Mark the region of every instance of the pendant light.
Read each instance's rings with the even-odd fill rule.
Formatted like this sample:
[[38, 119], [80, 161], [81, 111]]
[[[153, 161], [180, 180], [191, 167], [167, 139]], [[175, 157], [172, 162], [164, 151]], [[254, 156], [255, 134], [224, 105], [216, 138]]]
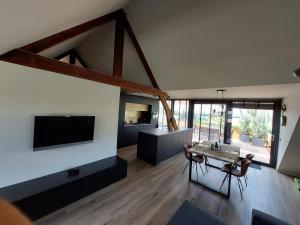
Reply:
[[220, 113], [221, 116], [223, 116], [225, 112], [224, 111], [224, 103], [223, 105], [224, 97], [224, 93], [227, 91], [224, 89], [218, 89], [216, 90], [217, 96], [217, 100], [220, 100], [222, 102], [221, 111], [219, 112], [217, 112], [215, 108], [213, 111], [213, 113], [216, 114]]

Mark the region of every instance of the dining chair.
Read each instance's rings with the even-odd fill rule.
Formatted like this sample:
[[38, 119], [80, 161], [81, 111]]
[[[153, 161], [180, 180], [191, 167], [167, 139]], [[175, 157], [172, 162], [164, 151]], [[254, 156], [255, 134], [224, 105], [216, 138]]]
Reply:
[[240, 163], [243, 159], [247, 159], [251, 161], [252, 161], [255, 156], [254, 154], [250, 153], [248, 154], [247, 154], [245, 158], [241, 157], [239, 157], [239, 159], [237, 163], [240, 165]]
[[[243, 159], [241, 162], [241, 166], [239, 171], [233, 162], [233, 164], [225, 164], [222, 168], [221, 170], [226, 173], [226, 176], [224, 178], [220, 187], [221, 190], [227, 178], [229, 178], [229, 175], [231, 175], [236, 178], [237, 178], [238, 185], [241, 197], [243, 198], [242, 191], [244, 188], [243, 186], [240, 178], [246, 176], [248, 169], [251, 163], [252, 162], [248, 159]], [[246, 182], [246, 186], [247, 188], [247, 184]]]
[[[254, 154], [250, 153], [248, 154], [247, 154], [245, 158], [241, 157], [238, 158], [240, 159], [236, 162], [237, 166], [241, 166], [241, 163], [243, 159], [247, 159], [251, 161], [252, 163], [252, 161], [255, 156]], [[248, 178], [247, 173], [244, 177], [245, 184], [247, 185], [247, 182]]]
[[184, 152], [185, 156], [188, 161], [182, 173], [184, 173], [186, 169], [189, 164], [189, 162], [191, 154], [192, 154], [192, 166], [195, 166], [196, 168], [197, 180], [198, 178], [198, 172], [197, 165], [199, 164], [201, 170], [203, 175], [204, 175], [204, 174], [201, 164], [204, 163], [204, 157], [201, 155], [194, 155], [188, 151], [192, 146], [187, 144], [185, 144], [184, 147]]
[[199, 144], [199, 142], [195, 141], [192, 143], [192, 146], [195, 146]]
[[[209, 164], [208, 157], [204, 155], [203, 156], [205, 160], [205, 164], [206, 172], [208, 172], [208, 168], [207, 164]], [[195, 140], [192, 144], [192, 146], [196, 146], [200, 144], [200, 142], [196, 141]]]
[[251, 162], [255, 156], [254, 154], [250, 153], [246, 155], [246, 159], [250, 160]]

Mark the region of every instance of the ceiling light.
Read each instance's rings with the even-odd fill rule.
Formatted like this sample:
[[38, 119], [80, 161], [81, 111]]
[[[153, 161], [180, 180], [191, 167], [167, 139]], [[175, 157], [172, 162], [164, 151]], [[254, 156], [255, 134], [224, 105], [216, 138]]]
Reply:
[[217, 97], [218, 99], [220, 94], [221, 96], [222, 101], [224, 96], [224, 92], [226, 92], [226, 90], [224, 89], [218, 89], [216, 90], [217, 94]]
[[224, 92], [226, 92], [226, 90], [222, 89], [217, 89], [216, 92], [217, 96], [217, 100], [220, 101], [221, 105], [222, 103], [221, 112], [220, 110], [212, 109], [214, 117], [215, 116], [223, 116], [225, 113], [225, 108], [223, 103], [224, 101]]

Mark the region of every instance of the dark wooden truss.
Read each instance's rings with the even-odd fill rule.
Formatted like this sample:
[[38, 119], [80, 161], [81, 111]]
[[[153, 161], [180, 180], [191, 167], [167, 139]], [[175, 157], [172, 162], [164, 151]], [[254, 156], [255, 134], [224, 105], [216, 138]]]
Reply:
[[[60, 32], [45, 38], [22, 47], [11, 51], [0, 56], [0, 60], [21, 65], [44, 70], [75, 77], [116, 86], [128, 91], [137, 92], [158, 96], [162, 103], [166, 112], [169, 130], [177, 130], [178, 128], [172, 113], [166, 101], [168, 97], [167, 93], [161, 91], [146, 59], [130, 24], [123, 10], [119, 10], [114, 12]], [[80, 34], [102, 25], [111, 21], [116, 21], [115, 32], [114, 54], [113, 69], [113, 74], [105, 74], [98, 71], [66, 63], [39, 55], [37, 54], [62, 42], [70, 39]], [[124, 40], [125, 30], [126, 30], [142, 63], [153, 86], [153, 87], [146, 86], [135, 82], [125, 80], [122, 78], [123, 72], [123, 60]]]

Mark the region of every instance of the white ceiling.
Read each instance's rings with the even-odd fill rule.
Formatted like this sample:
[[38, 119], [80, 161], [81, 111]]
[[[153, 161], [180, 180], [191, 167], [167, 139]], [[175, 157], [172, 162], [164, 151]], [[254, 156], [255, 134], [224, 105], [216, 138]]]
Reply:
[[219, 0], [163, 0], [133, 0], [125, 9], [142, 48], [160, 86], [164, 90], [181, 90], [222, 87], [251, 86], [291, 83], [300, 82], [300, 80], [291, 76], [292, 72], [300, 66], [300, 0], [294, 0], [283, 1], [279, 0], [254, 0], [250, 1], [230, 0], [223, 1]]
[[[35, 0], [22, 1], [12, 0], [1, 1], [0, 16], [0, 29], [5, 32], [1, 32], [0, 54], [10, 50], [27, 44], [116, 10], [123, 7], [127, 4], [125, 10], [151, 68], [161, 89], [167, 91], [172, 98], [216, 98], [215, 90], [220, 87], [227, 87], [226, 98], [273, 98], [284, 97], [298, 88], [299, 78], [295, 78], [291, 75], [294, 69], [300, 66], [300, 42], [300, 1], [296, 0], [283, 1], [279, 0], [273, 0], [272, 4], [267, 0], [244, 1], [236, 0], [229, 0], [225, 1], [215, 0], [206, 1], [202, 0], [150, 0], [133, 0], [129, 5], [130, 0], [90, 0], [86, 1], [68, 0], [39, 1]], [[112, 70], [114, 31], [114, 22], [108, 24], [58, 45], [41, 54], [53, 57], [75, 46], [87, 64], [93, 68], [110, 74]], [[130, 42], [126, 35], [124, 57], [124, 75], [126, 79], [149, 85], [149, 80]]]
[[95, 28], [91, 30], [83, 33], [65, 41], [58, 44], [54, 46], [39, 53], [41, 55], [47, 57], [54, 58], [68, 51], [69, 50], [73, 49], [95, 32], [100, 28]]
[[300, 91], [300, 84], [299, 83], [295, 84], [269, 85], [255, 86], [233, 87], [201, 89], [182, 90], [172, 91], [168, 91], [169, 96], [174, 99], [216, 99], [217, 97], [221, 98], [221, 95], [217, 96], [216, 89], [225, 89], [224, 96], [225, 99], [234, 98], [282, 98], [294, 93]]
[[77, 25], [124, 7], [130, 0], [53, 0], [49, 1], [33, 0], [19, 1], [21, 0], [1, 0], [0, 15], [0, 27], [1, 33], [0, 50], [0, 54], [2, 54], [13, 49], [20, 47], [51, 35]]

